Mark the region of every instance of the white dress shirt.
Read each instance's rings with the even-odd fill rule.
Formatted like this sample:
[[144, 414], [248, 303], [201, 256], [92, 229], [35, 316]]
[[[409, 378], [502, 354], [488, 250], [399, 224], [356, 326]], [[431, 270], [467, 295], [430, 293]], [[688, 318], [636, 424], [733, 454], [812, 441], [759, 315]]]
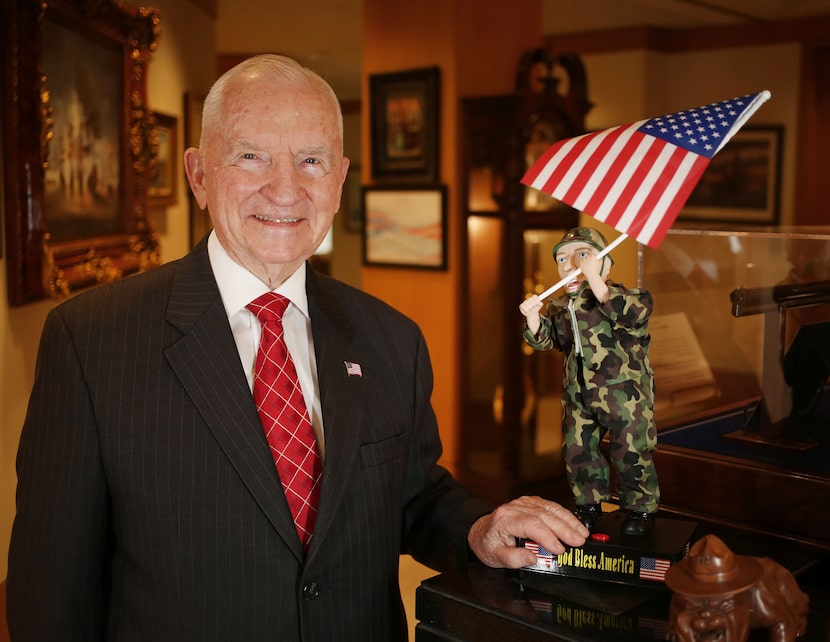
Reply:
[[[210, 263], [218, 286], [249, 386], [252, 391], [255, 365], [262, 327], [255, 315], [247, 309], [246, 305], [269, 290], [266, 284], [232, 259], [221, 245], [214, 230], [208, 240], [208, 251]], [[304, 264], [274, 291], [288, 298], [290, 303], [282, 319], [286, 344], [294, 363], [317, 440], [321, 456], [324, 457], [324, 435], [316, 363], [305, 284], [306, 280], [306, 266]]]

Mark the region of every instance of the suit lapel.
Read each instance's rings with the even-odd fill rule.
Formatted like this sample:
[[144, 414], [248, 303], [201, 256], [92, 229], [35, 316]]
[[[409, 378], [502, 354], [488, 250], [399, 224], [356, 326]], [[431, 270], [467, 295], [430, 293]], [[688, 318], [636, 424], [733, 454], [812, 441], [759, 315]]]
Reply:
[[307, 286], [325, 435], [326, 452], [319, 510], [309, 555], [313, 556], [331, 528], [339, 508], [352, 471], [356, 463], [360, 442], [359, 428], [363, 410], [364, 376], [350, 376], [346, 369], [346, 362], [361, 364], [363, 355], [355, 337], [353, 317], [331, 290], [329, 282], [307, 269]]
[[211, 270], [205, 241], [182, 260], [174, 278], [166, 319], [182, 332], [182, 338], [165, 351], [168, 361], [230, 462], [265, 514], [298, 558], [302, 559], [303, 553], [261, 426], [252, 397], [239, 361], [239, 357], [217, 286]]

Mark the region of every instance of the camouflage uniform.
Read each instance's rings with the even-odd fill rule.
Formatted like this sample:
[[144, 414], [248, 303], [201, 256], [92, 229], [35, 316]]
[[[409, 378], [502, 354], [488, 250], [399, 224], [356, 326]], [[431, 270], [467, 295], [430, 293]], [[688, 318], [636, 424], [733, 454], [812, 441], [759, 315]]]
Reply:
[[657, 438], [653, 417], [653, 376], [648, 357], [650, 338], [647, 325], [653, 304], [651, 295], [645, 290], [630, 289], [609, 280], [610, 299], [606, 304], [600, 304], [586, 282], [571, 301], [581, 337], [582, 355], [577, 354], [567, 298], [550, 304], [546, 314], [541, 315], [541, 326], [535, 337], [526, 327], [523, 338], [531, 347], [541, 350], [558, 349], [566, 355], [564, 370], [563, 414], [564, 456], [568, 479], [578, 506], [606, 501], [610, 498], [610, 471], [608, 462], [600, 451], [600, 443], [607, 432], [610, 440], [610, 458], [617, 471], [617, 488], [622, 509], [652, 513], [659, 508], [659, 486], [652, 460]]

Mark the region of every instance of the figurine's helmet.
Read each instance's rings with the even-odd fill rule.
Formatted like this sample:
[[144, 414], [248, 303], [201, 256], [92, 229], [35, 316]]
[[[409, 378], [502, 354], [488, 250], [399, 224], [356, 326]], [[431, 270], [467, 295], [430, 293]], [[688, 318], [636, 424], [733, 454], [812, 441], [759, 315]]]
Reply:
[[[607, 245], [606, 239], [601, 232], [593, 228], [587, 227], [577, 227], [568, 231], [554, 247], [552, 253], [555, 260], [557, 252], [563, 245], [576, 242], [581, 242], [589, 244], [599, 251], [605, 249]], [[608, 258], [612, 266], [614, 262], [613, 259], [609, 254], [603, 258]]]

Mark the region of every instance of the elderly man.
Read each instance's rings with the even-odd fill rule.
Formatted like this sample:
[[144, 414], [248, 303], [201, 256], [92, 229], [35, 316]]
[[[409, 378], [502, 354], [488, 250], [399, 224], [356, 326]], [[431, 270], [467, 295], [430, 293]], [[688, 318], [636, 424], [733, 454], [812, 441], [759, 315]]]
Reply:
[[9, 623], [13, 641], [249, 642], [281, 640], [379, 642], [406, 639], [407, 631], [398, 585], [398, 559], [402, 551], [437, 569], [464, 564], [471, 552], [487, 565], [517, 567], [534, 562], [532, 553], [515, 547], [515, 537], [530, 537], [554, 552], [583, 543], [588, 531], [564, 508], [537, 498], [519, 498], [491, 512], [437, 464], [441, 449], [430, 397], [433, 377], [424, 338], [415, 324], [377, 299], [311, 270], [307, 262], [332, 224], [349, 163], [343, 156], [342, 120], [337, 99], [324, 80], [288, 58], [266, 55], [247, 60], [221, 77], [205, 99], [201, 147], [185, 150], [185, 166], [193, 194], [211, 216], [215, 230], [185, 257], [148, 272], [82, 294], [52, 310], [44, 328], [33, 391], [18, 454], [18, 512], [13, 529], [8, 578]]

